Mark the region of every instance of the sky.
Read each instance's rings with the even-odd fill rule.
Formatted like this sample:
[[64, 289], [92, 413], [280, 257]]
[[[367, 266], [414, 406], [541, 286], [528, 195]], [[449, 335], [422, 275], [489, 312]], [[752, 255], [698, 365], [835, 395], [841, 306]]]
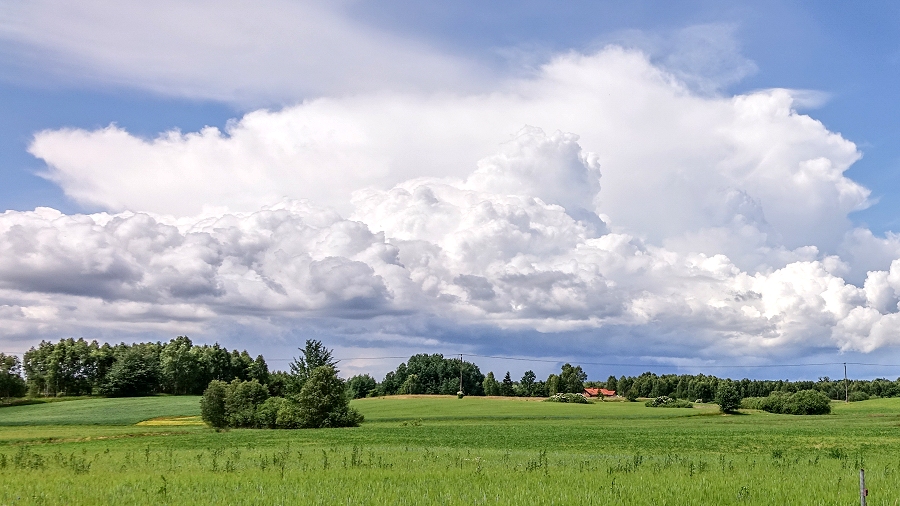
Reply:
[[73, 336], [104, 341], [166, 341], [178, 335], [265, 355], [273, 369], [285, 368], [305, 339], [319, 339], [336, 352], [344, 375], [368, 372], [379, 378], [413, 353], [465, 354], [486, 370], [519, 376], [528, 368], [544, 377], [565, 362], [581, 363], [592, 379], [650, 371], [807, 380], [841, 375], [846, 361], [855, 377], [900, 376], [900, 105], [900, 8], [894, 2], [645, 2], [577, 1], [557, 2], [259, 1], [133, 2], [13, 0], [0, 4], [0, 210], [0, 351], [18, 354], [41, 341]]

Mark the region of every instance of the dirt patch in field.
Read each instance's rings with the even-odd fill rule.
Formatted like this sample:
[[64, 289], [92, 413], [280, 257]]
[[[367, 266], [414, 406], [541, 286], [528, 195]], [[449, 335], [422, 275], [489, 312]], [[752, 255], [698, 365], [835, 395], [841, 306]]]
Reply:
[[205, 425], [200, 416], [180, 416], [176, 417], [159, 417], [139, 422], [135, 425], [142, 426], [201, 426]]

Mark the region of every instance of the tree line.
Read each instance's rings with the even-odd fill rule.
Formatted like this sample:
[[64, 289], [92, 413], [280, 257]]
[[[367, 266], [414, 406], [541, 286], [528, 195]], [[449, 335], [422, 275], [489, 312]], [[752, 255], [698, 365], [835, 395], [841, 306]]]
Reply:
[[714, 400], [721, 381], [731, 382], [741, 398], [767, 397], [774, 392], [790, 394], [808, 390], [814, 390], [822, 393], [832, 400], [843, 400], [848, 393], [851, 400], [865, 400], [872, 396], [885, 397], [900, 396], [900, 378], [894, 381], [883, 378], [871, 380], [850, 380], [845, 384], [844, 380], [821, 377], [816, 381], [802, 380], [798, 381], [778, 380], [753, 380], [746, 378], [739, 380], [734, 380], [701, 374], [693, 375], [688, 374], [680, 375], [672, 374], [658, 375], [649, 371], [637, 376], [611, 376], [604, 382], [588, 382], [587, 386], [596, 386], [617, 391], [621, 396], [633, 399], [640, 397], [653, 398], [663, 396], [674, 398], [709, 402]]
[[[44, 341], [27, 351], [22, 362], [16, 356], [0, 354], [0, 397], [80, 395], [133, 396], [161, 393], [180, 395], [201, 395], [213, 379], [224, 382], [257, 380], [272, 398], [299, 394], [304, 378], [310, 373], [306, 357], [319, 361], [327, 350], [319, 341], [309, 340], [287, 371], [271, 372], [261, 354], [254, 359], [245, 351], [229, 350], [218, 345], [194, 345], [187, 336], [179, 336], [166, 343], [102, 344], [69, 338], [55, 343]], [[540, 380], [530, 369], [515, 381], [508, 370], [501, 379], [492, 372], [483, 374], [477, 364], [437, 354], [416, 354], [378, 381], [368, 373], [354, 376], [344, 383], [351, 398], [405, 394], [546, 397], [559, 393], [581, 393], [585, 387], [605, 388], [629, 399], [666, 397], [704, 402], [714, 401], [722, 378], [701, 374], [656, 374], [649, 371], [637, 376], [610, 376], [604, 381], [589, 381], [581, 366], [565, 363], [558, 372]], [[825, 377], [813, 381], [731, 379], [740, 398], [767, 397], [774, 392], [791, 393], [814, 389], [833, 399], [863, 400], [871, 396], [886, 397], [900, 396], [900, 379], [850, 380], [845, 388], [844, 380]]]
[[517, 382], [513, 380], [508, 370], [500, 381], [493, 372], [482, 374], [476, 364], [436, 355], [416, 355], [387, 374], [380, 383], [368, 374], [354, 376], [348, 380], [349, 391], [354, 398], [402, 394], [454, 394], [459, 387], [460, 368], [463, 373], [463, 390], [466, 395], [548, 397], [560, 393], [582, 393], [585, 388], [602, 388], [614, 391], [620, 396], [629, 399], [666, 397], [704, 402], [714, 402], [721, 382], [732, 383], [739, 399], [748, 398], [767, 397], [774, 393], [791, 394], [808, 390], [818, 391], [833, 400], [843, 400], [847, 395], [851, 401], [865, 400], [871, 397], [900, 397], [900, 379], [848, 380], [846, 384], [843, 379], [820, 378], [816, 381], [762, 380], [741, 379], [736, 380], [701, 374], [667, 374], [659, 375], [649, 371], [637, 376], [610, 376], [604, 381], [589, 381], [581, 366], [565, 363], [558, 373], [553, 373], [543, 380], [538, 379], [533, 371], [527, 370]]
[[22, 362], [27, 391], [30, 396], [76, 396], [80, 395], [139, 396], [163, 393], [178, 395], [200, 395], [211, 381], [256, 380], [263, 384], [269, 383], [269, 370], [261, 354], [254, 359], [245, 351], [229, 350], [218, 345], [194, 345], [187, 336], [179, 336], [166, 343], [100, 344], [96, 341], [87, 342], [83, 339], [62, 339], [56, 343], [45, 341], [27, 351]]

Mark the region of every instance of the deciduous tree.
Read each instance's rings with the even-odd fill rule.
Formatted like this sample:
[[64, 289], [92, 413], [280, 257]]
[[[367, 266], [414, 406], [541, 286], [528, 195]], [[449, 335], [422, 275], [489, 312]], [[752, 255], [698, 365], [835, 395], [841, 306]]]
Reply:
[[203, 394], [201, 401], [201, 416], [204, 421], [211, 426], [217, 428], [225, 428], [227, 425], [225, 402], [227, 394], [227, 385], [224, 381], [214, 380], [209, 383]]
[[587, 374], [582, 370], [581, 366], [572, 366], [571, 364], [567, 363], [562, 366], [561, 372], [559, 379], [558, 391], [564, 393], [582, 393], [584, 389], [584, 383], [587, 379]]
[[520, 395], [527, 397], [532, 397], [535, 393], [535, 386], [536, 376], [534, 372], [528, 369], [523, 375], [519, 383], [519, 389]]
[[496, 380], [492, 371], [485, 376], [483, 381], [483, 385], [484, 395], [491, 396], [496, 396], [500, 395], [500, 383]]
[[719, 382], [715, 397], [715, 402], [720, 405], [720, 410], [724, 413], [734, 412], [736, 410], [740, 407], [741, 400], [741, 396], [733, 381], [729, 380], [724, 380]]

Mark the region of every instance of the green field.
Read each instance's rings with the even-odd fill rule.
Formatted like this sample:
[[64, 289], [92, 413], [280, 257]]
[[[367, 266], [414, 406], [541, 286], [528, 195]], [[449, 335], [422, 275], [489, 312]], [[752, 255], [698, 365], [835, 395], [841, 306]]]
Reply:
[[757, 412], [721, 416], [714, 405], [698, 405], [691, 409], [646, 408], [642, 403], [608, 402], [585, 405], [546, 403], [516, 399], [429, 397], [363, 399], [352, 402], [367, 418], [360, 428], [308, 430], [233, 430], [219, 433], [197, 424], [198, 397], [154, 397], [135, 399], [94, 399], [0, 408], [0, 504], [672, 504], [858, 504], [858, 468], [866, 467], [870, 505], [900, 504], [900, 399], [879, 399], [849, 404], [835, 403], [832, 415], [798, 417]]

